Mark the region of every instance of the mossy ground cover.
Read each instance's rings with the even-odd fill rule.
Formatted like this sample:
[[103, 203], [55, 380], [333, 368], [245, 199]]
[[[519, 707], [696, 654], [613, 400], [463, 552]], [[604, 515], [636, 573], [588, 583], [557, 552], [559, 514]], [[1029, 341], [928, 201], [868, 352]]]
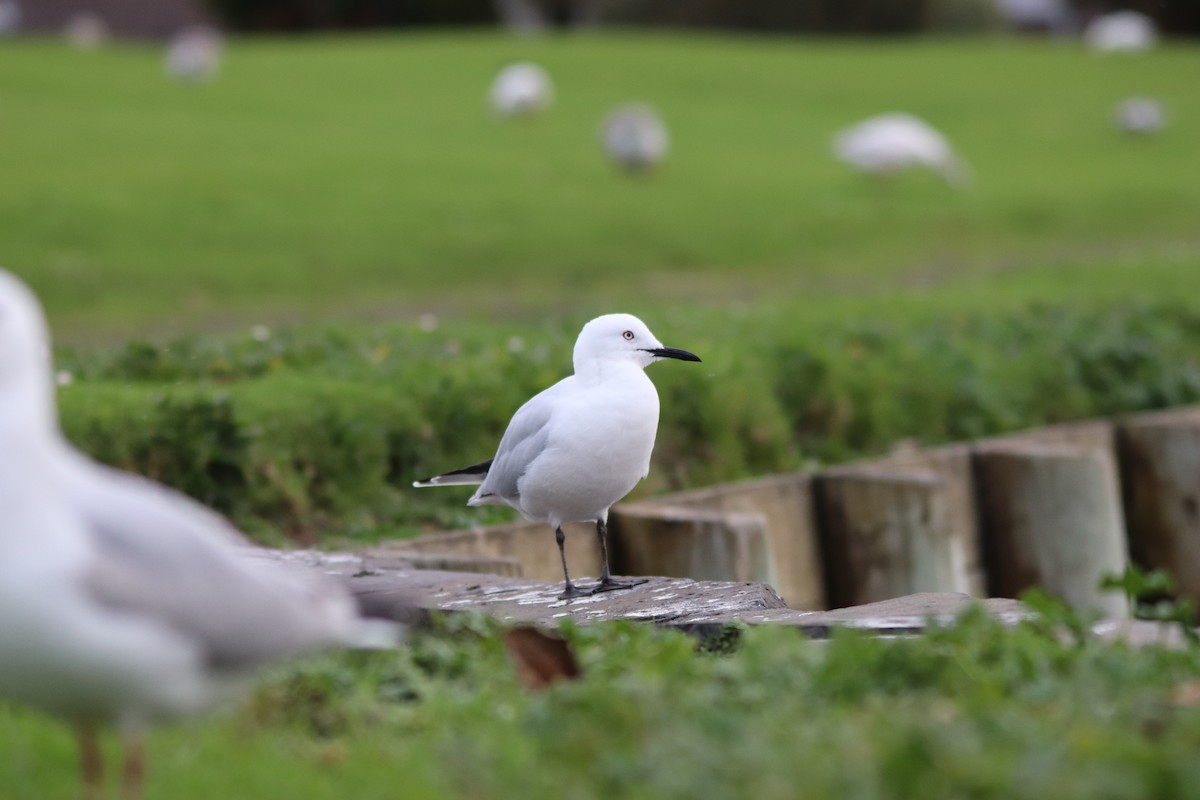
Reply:
[[[345, 654], [311, 659], [272, 671], [247, 701], [215, 718], [159, 733], [151, 741], [151, 797], [426, 798], [695, 798], [1008, 798], [1013, 796], [1079, 798], [1196, 797], [1200, 791], [1200, 683], [1200, 650], [1131, 649], [1119, 645], [1077, 641], [1041, 623], [1007, 629], [979, 614], [921, 638], [883, 641], [847, 631], [824, 643], [807, 641], [791, 630], [764, 628], [744, 631], [734, 645], [706, 651], [684, 635], [629, 623], [567, 630], [584, 676], [533, 694], [518, 684], [495, 626], [482, 620], [452, 621], [437, 632], [416, 634], [407, 647], [395, 653]], [[29, 712], [0, 707], [0, 779], [13, 800], [73, 797], [76, 787], [71, 737], [62, 727]]]

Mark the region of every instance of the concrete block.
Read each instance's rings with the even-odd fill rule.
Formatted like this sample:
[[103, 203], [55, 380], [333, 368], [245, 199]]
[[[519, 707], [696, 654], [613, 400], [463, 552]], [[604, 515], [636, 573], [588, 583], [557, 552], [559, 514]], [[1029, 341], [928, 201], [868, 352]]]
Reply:
[[1106, 574], [1123, 572], [1129, 560], [1115, 462], [1110, 452], [1095, 448], [1027, 440], [988, 444], [975, 450], [975, 466], [991, 593], [1012, 597], [1035, 585], [1077, 608], [1095, 610], [1117, 619], [1128, 614], [1126, 599], [1113, 592], [1101, 592], [1097, 585]]
[[830, 602], [836, 607], [876, 602], [917, 592], [964, 592], [970, 588], [962, 537], [954, 534], [948, 522], [944, 481], [934, 471], [900, 468], [885, 464], [871, 463], [830, 470], [818, 475], [815, 485]]
[[1175, 579], [1177, 592], [1200, 603], [1200, 409], [1190, 408], [1176, 411], [1134, 416], [1121, 421], [1118, 428], [1118, 449], [1126, 525], [1129, 533], [1131, 554], [1137, 562], [1150, 569], [1164, 569]]
[[623, 574], [680, 577], [711, 581], [755, 581], [774, 585], [773, 563], [766, 534], [766, 519], [761, 515], [712, 512], [680, 507], [641, 503], [616, 506], [610, 515], [615, 569]]
[[[436, 554], [440, 556], [485, 556], [513, 561], [520, 565], [520, 574], [526, 578], [545, 581], [562, 581], [563, 574], [553, 529], [545, 524], [521, 521], [502, 525], [482, 526], [460, 531], [442, 532], [416, 538], [385, 543], [373, 551], [383, 553]], [[573, 579], [600, 576], [600, 559], [594, 524], [574, 523], [563, 527], [566, 534], [565, 551]]]
[[817, 609], [826, 607], [826, 595], [813, 509], [811, 475], [807, 473], [786, 473], [677, 493], [647, 501], [643, 505], [656, 505], [726, 514], [757, 514], [763, 518], [771, 562], [772, 585], [792, 608]]

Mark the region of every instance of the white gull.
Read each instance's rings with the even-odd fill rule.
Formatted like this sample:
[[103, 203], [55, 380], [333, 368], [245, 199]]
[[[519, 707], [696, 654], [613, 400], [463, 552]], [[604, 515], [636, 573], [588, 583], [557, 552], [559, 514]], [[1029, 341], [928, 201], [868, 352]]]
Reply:
[[387, 622], [361, 619], [350, 593], [330, 581], [249, 556], [254, 550], [225, 519], [181, 494], [151, 481], [99, 465], [72, 448], [59, 431], [47, 330], [37, 298], [17, 277], [0, 269], [0, 509], [0, 696], [35, 706], [73, 722], [79, 728], [87, 796], [96, 796], [102, 786], [97, 726], [114, 724], [125, 738], [127, 795], [139, 796], [142, 766], [141, 734], [149, 723], [201, 711], [238, 689], [258, 664], [291, 654], [331, 646], [386, 646], [396, 641], [398, 629]]
[[415, 482], [413, 486], [480, 484], [468, 505], [508, 505], [518, 510], [527, 520], [545, 522], [555, 529], [564, 575], [563, 599], [584, 595], [571, 580], [565, 557], [563, 523], [596, 521], [602, 564], [601, 581], [591, 592], [628, 588], [640, 582], [615, 581], [610, 574], [607, 551], [607, 518], [609, 509], [647, 475], [659, 417], [659, 396], [643, 369], [663, 358], [700, 362], [692, 352], [663, 346], [640, 319], [624, 313], [595, 318], [584, 326], [573, 349], [574, 373], [528, 400], [514, 415], [492, 460]]

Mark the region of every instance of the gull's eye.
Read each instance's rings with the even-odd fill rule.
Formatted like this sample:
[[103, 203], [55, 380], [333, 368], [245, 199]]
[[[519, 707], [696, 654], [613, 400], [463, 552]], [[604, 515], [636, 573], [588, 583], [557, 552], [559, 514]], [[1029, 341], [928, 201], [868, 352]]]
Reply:
[[625, 330], [622, 335], [625, 340], [631, 341], [635, 338], [635, 334], [629, 330]]

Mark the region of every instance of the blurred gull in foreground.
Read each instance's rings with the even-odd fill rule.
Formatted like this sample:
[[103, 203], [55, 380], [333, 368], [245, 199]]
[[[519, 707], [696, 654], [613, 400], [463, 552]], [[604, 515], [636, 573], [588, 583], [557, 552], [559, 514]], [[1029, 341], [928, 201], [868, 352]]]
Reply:
[[1116, 107], [1113, 114], [1114, 124], [1123, 132], [1140, 135], [1148, 135], [1156, 133], [1164, 127], [1166, 120], [1162, 105], [1156, 98], [1141, 96], [1134, 96], [1122, 100]]
[[219, 69], [223, 46], [222, 37], [216, 29], [205, 25], [198, 25], [181, 30], [170, 42], [165, 53], [165, 67], [168, 74], [175, 78], [188, 81], [204, 81], [213, 78]]
[[879, 177], [889, 177], [912, 167], [926, 167], [940, 174], [950, 185], [963, 185], [967, 179], [967, 170], [946, 139], [936, 130], [920, 119], [904, 113], [890, 113], [870, 118], [835, 135], [834, 150], [838, 158], [862, 172]]
[[669, 138], [666, 126], [652, 107], [642, 104], [629, 104], [615, 108], [601, 123], [601, 139], [607, 157], [617, 165], [632, 172], [640, 172], [652, 170], [662, 162], [668, 150]]
[[503, 116], [532, 115], [548, 109], [553, 101], [553, 86], [547, 73], [540, 67], [531, 63], [522, 62], [509, 65], [499, 72], [490, 87], [489, 100], [494, 111]]
[[1157, 28], [1152, 18], [1135, 11], [1125, 10], [1102, 15], [1092, 20], [1084, 30], [1084, 39], [1092, 49], [1103, 52], [1138, 52], [1154, 47], [1158, 38]]
[[95, 726], [113, 724], [125, 738], [126, 795], [140, 796], [143, 762], [140, 735], [150, 722], [198, 712], [230, 695], [258, 664], [291, 654], [331, 646], [388, 646], [397, 640], [398, 629], [389, 622], [361, 619], [348, 592], [326, 580], [249, 557], [255, 550], [221, 517], [170, 488], [99, 465], [73, 449], [59, 432], [47, 331], [37, 299], [16, 277], [0, 269], [0, 533], [0, 697], [30, 704], [72, 721], [79, 729], [86, 796], [101, 792], [102, 767]]
[[[661, 358], [700, 362], [693, 353], [663, 346], [640, 319], [626, 314], [613, 314], [596, 318], [585, 325], [574, 346], [574, 373], [525, 402], [512, 419], [492, 460], [415, 482], [413, 486], [480, 484], [467, 505], [509, 505], [530, 521], [545, 522], [555, 529], [564, 575], [563, 599], [634, 586], [645, 581], [624, 582], [612, 579], [608, 564], [606, 523], [609, 509], [647, 475], [660, 412], [656, 389], [643, 370]], [[572, 582], [565, 557], [563, 523], [595, 521], [603, 568], [600, 583], [585, 594]]]

